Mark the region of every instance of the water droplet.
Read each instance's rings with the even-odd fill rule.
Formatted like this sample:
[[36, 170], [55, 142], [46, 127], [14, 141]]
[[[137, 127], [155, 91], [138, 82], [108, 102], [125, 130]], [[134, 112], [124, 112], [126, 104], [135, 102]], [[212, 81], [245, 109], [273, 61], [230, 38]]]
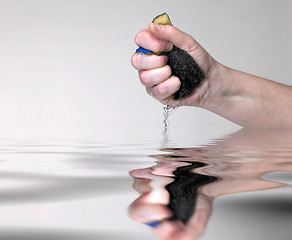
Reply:
[[178, 108], [178, 106], [174, 106], [174, 107], [168, 105], [164, 107], [163, 106], [163, 110], [164, 122], [163, 120], [164, 125], [163, 138], [162, 146], [165, 147], [168, 141], [168, 134], [169, 122], [169, 118], [172, 113]]

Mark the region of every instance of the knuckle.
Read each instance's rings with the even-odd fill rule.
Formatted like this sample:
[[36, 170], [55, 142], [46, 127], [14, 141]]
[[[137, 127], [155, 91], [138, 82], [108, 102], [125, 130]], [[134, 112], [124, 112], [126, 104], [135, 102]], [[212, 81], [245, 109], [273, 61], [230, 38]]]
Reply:
[[150, 87], [151, 85], [151, 80], [150, 76], [149, 71], [140, 71], [140, 80], [143, 85], [147, 87]]
[[140, 43], [143, 36], [141, 35], [143, 35], [143, 31], [140, 32], [136, 34], [138, 35], [136, 35], [134, 40], [137, 45], [139, 45], [139, 43]]
[[137, 54], [134, 54], [131, 59], [131, 63], [134, 68], [137, 69], [138, 69], [139, 65], [139, 60], [137, 56]]
[[196, 51], [197, 47], [198, 47], [198, 43], [191, 37], [186, 43], [186, 46], [187, 52], [191, 53]]
[[152, 92], [150, 88], [148, 87], [145, 88], [145, 89], [148, 95], [152, 96], [153, 97], [154, 97]]
[[158, 62], [159, 60], [159, 65], [162, 67], [166, 66], [168, 59], [166, 56], [160, 56]]
[[157, 87], [157, 93], [160, 97], [158, 98], [163, 99], [166, 95], [167, 97], [168, 91], [168, 87], [164, 84], [159, 84]]
[[155, 41], [153, 44], [153, 52], [154, 52], [158, 53], [163, 52], [167, 50], [167, 46], [168, 42], [166, 41]]
[[170, 35], [174, 35], [177, 34], [177, 30], [179, 30], [175, 27], [170, 25], [166, 25], [164, 28], [165, 32]]
[[169, 65], [165, 65], [165, 71], [168, 78], [171, 76], [172, 72], [171, 67]]
[[163, 48], [161, 43], [159, 42], [154, 42], [153, 45], [153, 52], [157, 53], [162, 51]]

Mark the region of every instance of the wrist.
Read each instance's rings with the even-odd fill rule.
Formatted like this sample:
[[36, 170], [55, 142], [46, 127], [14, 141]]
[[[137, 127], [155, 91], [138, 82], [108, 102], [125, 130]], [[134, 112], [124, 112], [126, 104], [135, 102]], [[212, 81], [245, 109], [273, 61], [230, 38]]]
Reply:
[[233, 95], [235, 95], [235, 91], [233, 83], [233, 70], [225, 66], [214, 60], [212, 67], [206, 77], [204, 85], [204, 94], [200, 103], [199, 107], [209, 110], [213, 112], [217, 112], [222, 106], [227, 99]]

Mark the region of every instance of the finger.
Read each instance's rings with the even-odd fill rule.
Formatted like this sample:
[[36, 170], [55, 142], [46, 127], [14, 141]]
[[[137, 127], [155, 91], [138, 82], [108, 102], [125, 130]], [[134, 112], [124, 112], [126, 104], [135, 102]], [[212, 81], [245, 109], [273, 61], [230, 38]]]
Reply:
[[151, 191], [152, 189], [150, 184], [152, 180], [151, 177], [151, 168], [144, 168], [140, 169], [136, 169], [129, 172], [129, 174], [133, 177], [134, 177], [133, 187], [135, 190], [141, 194], [143, 194]]
[[135, 41], [137, 45], [144, 48], [152, 51], [156, 53], [160, 52], [169, 51], [172, 49], [173, 45], [168, 41], [163, 40], [156, 37], [147, 29], [138, 33], [135, 38]]
[[181, 83], [179, 79], [175, 76], [171, 76], [170, 78], [154, 87], [150, 89], [149, 87], [148, 90], [149, 94], [159, 101], [162, 102], [164, 101], [176, 92], [180, 87]]
[[151, 179], [152, 173], [152, 167], [147, 167], [149, 168], [144, 168], [132, 170], [129, 173], [130, 175], [135, 178], [147, 179]]
[[182, 235], [181, 232], [182, 232], [184, 227], [182, 223], [177, 221], [165, 221], [158, 225], [157, 227], [153, 228], [153, 231], [159, 238], [164, 239], [170, 240], [185, 239], [194, 239], [192, 238], [188, 238]]
[[170, 69], [169, 65], [165, 65], [164, 67], [155, 69], [149, 70], [140, 71], [139, 74], [141, 82], [145, 87], [152, 87], [162, 82], [171, 77], [172, 72], [171, 71], [171, 67]]
[[161, 204], [149, 204], [144, 201], [142, 196], [130, 205], [128, 212], [129, 212], [129, 216], [136, 221], [144, 223], [148, 223], [150, 222], [164, 220], [164, 219], [172, 217], [172, 213], [170, 209], [165, 206]]
[[133, 67], [138, 70], [146, 70], [160, 68], [166, 65], [168, 60], [166, 56], [148, 55], [141, 54], [137, 53], [135, 53], [132, 57], [131, 62]]
[[152, 189], [150, 185], [150, 184], [152, 180], [148, 179], [141, 179], [135, 178], [134, 181], [133, 185], [133, 189], [137, 191], [138, 193], [143, 194], [151, 191]]
[[171, 42], [172, 43], [177, 47], [182, 49], [189, 53], [193, 52], [197, 47], [201, 46], [195, 41], [193, 37], [188, 34], [187, 34], [175, 27], [168, 25], [160, 25], [152, 23], [150, 23], [149, 28], [150, 32], [156, 37], [162, 40]]

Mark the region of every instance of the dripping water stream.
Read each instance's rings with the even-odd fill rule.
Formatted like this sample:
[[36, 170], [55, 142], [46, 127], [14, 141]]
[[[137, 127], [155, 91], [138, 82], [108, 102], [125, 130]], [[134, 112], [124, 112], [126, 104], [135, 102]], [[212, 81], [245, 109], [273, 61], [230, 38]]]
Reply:
[[168, 141], [168, 134], [169, 122], [169, 118], [172, 113], [178, 108], [178, 106], [174, 106], [174, 107], [168, 105], [164, 107], [163, 106], [163, 110], [164, 122], [163, 120], [164, 125], [163, 138], [162, 147], [165, 147], [167, 145]]

